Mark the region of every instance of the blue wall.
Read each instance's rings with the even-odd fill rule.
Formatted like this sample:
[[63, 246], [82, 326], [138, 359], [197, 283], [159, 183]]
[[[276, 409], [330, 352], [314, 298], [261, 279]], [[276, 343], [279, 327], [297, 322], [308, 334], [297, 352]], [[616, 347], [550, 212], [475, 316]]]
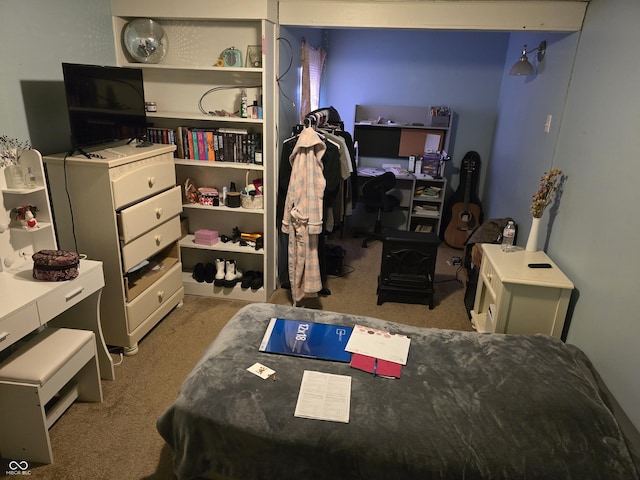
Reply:
[[[337, 108], [345, 122], [345, 128], [352, 132], [356, 104], [418, 106], [449, 105], [456, 113], [455, 141], [451, 143], [449, 153], [454, 160], [446, 167], [451, 189], [455, 189], [459, 181], [457, 171], [466, 152], [472, 149], [479, 152], [484, 165], [489, 161], [498, 109], [498, 101], [509, 37], [507, 33], [337, 29], [328, 31], [326, 68], [323, 89], [323, 101]], [[481, 185], [486, 171], [481, 166]]]

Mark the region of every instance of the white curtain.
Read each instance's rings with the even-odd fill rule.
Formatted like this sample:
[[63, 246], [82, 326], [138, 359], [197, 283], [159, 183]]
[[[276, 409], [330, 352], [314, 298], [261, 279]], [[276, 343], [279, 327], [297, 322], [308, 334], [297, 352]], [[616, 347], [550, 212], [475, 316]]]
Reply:
[[302, 65], [301, 94], [300, 119], [301, 124], [308, 113], [319, 108], [319, 101], [321, 77], [326, 54], [322, 49], [316, 49], [312, 47], [303, 38], [301, 55]]

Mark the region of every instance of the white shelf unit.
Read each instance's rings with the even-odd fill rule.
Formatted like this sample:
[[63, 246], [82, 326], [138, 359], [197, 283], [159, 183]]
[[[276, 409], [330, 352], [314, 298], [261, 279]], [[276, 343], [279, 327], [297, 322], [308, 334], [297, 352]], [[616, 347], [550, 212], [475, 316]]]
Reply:
[[[276, 70], [277, 2], [273, 0], [239, 0], [222, 6], [206, 0], [184, 0], [178, 6], [152, 0], [132, 2], [125, 0], [111, 0], [117, 65], [143, 69], [145, 100], [156, 102], [158, 111], [146, 115], [156, 128], [184, 127], [210, 129], [223, 128], [240, 128], [262, 135], [262, 165], [242, 163], [181, 159], [175, 158], [177, 184], [184, 186], [187, 178], [197, 187], [216, 187], [220, 192], [233, 181], [239, 190], [245, 185], [247, 170], [251, 179], [263, 178], [264, 209], [252, 209], [205, 206], [183, 203], [183, 212], [188, 230], [179, 243], [183, 271], [182, 276], [186, 294], [254, 301], [267, 301], [276, 287], [276, 239], [275, 222], [277, 145], [276, 128]], [[159, 64], [135, 63], [129, 55], [123, 43], [123, 31], [127, 23], [136, 18], [151, 18], [162, 26], [169, 40], [168, 52]], [[215, 287], [212, 283], [198, 282], [191, 276], [196, 263], [214, 263], [216, 258], [234, 259], [242, 272], [251, 270], [263, 272], [264, 286], [258, 290], [244, 289], [238, 284], [232, 288]], [[262, 233], [265, 247], [258, 251], [229, 242], [208, 246], [196, 245], [193, 241], [193, 233], [200, 229], [214, 230], [231, 238], [234, 226], [246, 233]], [[262, 46], [262, 67], [219, 67], [214, 65], [224, 49], [235, 47], [240, 51], [245, 65], [247, 49], [250, 45]], [[262, 118], [243, 118], [213, 113], [222, 111], [233, 113], [239, 110], [242, 87], [246, 90], [249, 106], [256, 100], [262, 107]]]
[[[22, 263], [26, 260], [31, 261], [31, 255], [39, 250], [48, 249], [58, 249], [54, 231], [48, 190], [46, 185], [41, 154], [36, 150], [27, 150], [21, 154], [20, 165], [25, 169], [29, 167], [36, 178], [36, 186], [32, 188], [8, 188], [6, 178], [6, 168], [0, 169], [0, 187], [4, 208], [0, 209], [0, 223], [3, 227], [0, 232], [0, 271]], [[36, 217], [37, 223], [36, 228], [24, 228], [16, 220], [11, 218], [11, 209], [27, 204], [37, 207]]]
[[[441, 179], [422, 178], [418, 174], [415, 179], [411, 205], [411, 210], [409, 214], [409, 221], [408, 230], [413, 231], [433, 232], [438, 235], [441, 227], [445, 191], [447, 182], [445, 178]], [[416, 192], [421, 188], [429, 189], [429, 187], [434, 187], [440, 190], [437, 196], [427, 195], [417, 195]]]

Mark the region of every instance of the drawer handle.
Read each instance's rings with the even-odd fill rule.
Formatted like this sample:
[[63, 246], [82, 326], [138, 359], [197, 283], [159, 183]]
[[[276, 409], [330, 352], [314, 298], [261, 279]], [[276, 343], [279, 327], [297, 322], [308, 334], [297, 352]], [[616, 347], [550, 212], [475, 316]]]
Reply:
[[487, 274], [487, 278], [490, 282], [493, 278], [493, 275], [490, 273]]
[[162, 302], [164, 298], [164, 291], [161, 290], [157, 292], [158, 299], [161, 303]]
[[163, 213], [163, 209], [160, 207], [156, 209], [156, 215], [157, 219], [160, 219], [162, 217]]
[[155, 236], [156, 244], [159, 245], [162, 243], [162, 235], [159, 234]]
[[65, 296], [65, 301], [68, 301], [72, 299], [83, 292], [84, 291], [84, 287], [79, 287], [79, 288], [69, 293]]
[[154, 185], [156, 180], [154, 176], [152, 176], [148, 178], [148, 185], [151, 189]]
[[0, 342], [1, 342], [8, 338], [9, 334], [9, 332], [3, 332], [1, 333], [0, 334]]

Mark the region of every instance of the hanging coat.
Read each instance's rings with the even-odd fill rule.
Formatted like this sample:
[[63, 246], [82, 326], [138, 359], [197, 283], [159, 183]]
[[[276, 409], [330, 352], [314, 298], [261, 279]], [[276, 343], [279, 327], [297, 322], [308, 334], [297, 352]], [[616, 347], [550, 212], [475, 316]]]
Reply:
[[288, 250], [288, 267], [293, 301], [297, 302], [306, 297], [315, 297], [322, 288], [318, 250], [318, 238], [323, 229], [323, 199], [326, 182], [323, 172], [322, 158], [326, 150], [324, 142], [312, 128], [305, 128], [300, 134], [292, 153], [289, 158], [292, 168], [284, 209], [281, 231], [289, 235]]

